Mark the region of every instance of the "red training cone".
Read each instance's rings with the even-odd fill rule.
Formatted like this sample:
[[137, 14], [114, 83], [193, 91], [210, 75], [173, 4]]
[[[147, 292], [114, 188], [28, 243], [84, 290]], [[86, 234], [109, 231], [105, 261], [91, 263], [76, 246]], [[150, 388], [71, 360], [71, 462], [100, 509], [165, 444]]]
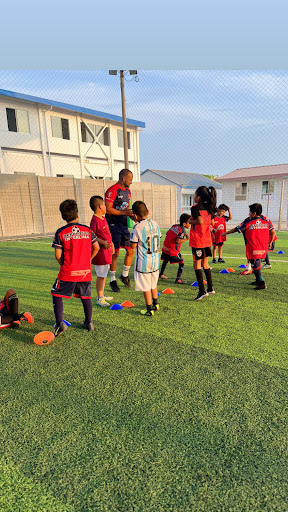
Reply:
[[131, 307], [134, 307], [135, 305], [130, 301], [125, 301], [120, 305], [123, 307], [129, 307], [127, 308]]
[[175, 293], [172, 289], [168, 288], [166, 289], [161, 293], [166, 294], [174, 294]]

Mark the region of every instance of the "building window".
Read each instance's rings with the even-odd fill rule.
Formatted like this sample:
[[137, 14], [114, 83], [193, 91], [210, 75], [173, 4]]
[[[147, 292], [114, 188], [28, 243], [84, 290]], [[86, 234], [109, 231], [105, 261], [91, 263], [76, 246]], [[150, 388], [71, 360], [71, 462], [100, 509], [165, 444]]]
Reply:
[[[123, 130], [117, 130], [118, 143], [118, 147], [120, 147], [124, 148], [124, 143]], [[128, 149], [131, 149], [130, 132], [128, 131], [127, 130], [128, 147]]]
[[103, 127], [104, 126], [87, 123], [81, 122], [81, 132], [82, 142], [92, 143], [95, 140], [87, 128], [87, 125], [94, 135], [98, 137], [99, 143], [103, 145], [108, 146], [110, 145], [110, 137], [109, 128], [107, 127], [105, 128], [99, 137], [98, 136], [101, 131]]
[[193, 200], [193, 196], [191, 195], [186, 195], [186, 194], [182, 196], [182, 205], [186, 207], [190, 207], [194, 204]]
[[55, 137], [70, 140], [69, 127], [69, 120], [67, 119], [54, 116], [51, 116], [52, 136]]
[[235, 200], [246, 200], [247, 198], [247, 183], [245, 182], [237, 182], [236, 185], [235, 196]]
[[29, 111], [16, 109], [6, 108], [6, 114], [7, 118], [8, 130], [13, 132], [30, 133], [28, 113], [28, 112]]
[[263, 181], [262, 184], [262, 192], [261, 197], [262, 199], [269, 196], [272, 196], [274, 192], [274, 181]]

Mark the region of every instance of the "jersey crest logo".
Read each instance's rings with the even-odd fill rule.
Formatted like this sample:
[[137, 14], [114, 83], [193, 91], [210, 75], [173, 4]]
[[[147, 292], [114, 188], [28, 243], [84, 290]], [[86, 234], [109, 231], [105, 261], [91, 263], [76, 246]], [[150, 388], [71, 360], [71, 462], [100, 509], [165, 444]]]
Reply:
[[197, 250], [196, 253], [197, 257], [201, 257], [202, 255], [202, 250]]

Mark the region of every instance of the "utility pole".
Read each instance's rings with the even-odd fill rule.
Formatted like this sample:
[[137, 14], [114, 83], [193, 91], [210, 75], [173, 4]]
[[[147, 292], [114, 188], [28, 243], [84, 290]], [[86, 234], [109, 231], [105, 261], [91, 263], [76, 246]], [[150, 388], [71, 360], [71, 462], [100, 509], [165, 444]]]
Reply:
[[[120, 70], [120, 84], [121, 92], [122, 114], [123, 134], [124, 156], [124, 164], [126, 169], [129, 169], [128, 150], [128, 137], [127, 133], [126, 110], [125, 95], [124, 78], [125, 72], [124, 70]], [[137, 70], [129, 70], [129, 74], [131, 75], [135, 75], [135, 80], [138, 81], [139, 79], [137, 75]], [[109, 70], [109, 74], [112, 75], [117, 75], [118, 71], [116, 70]]]
[[128, 139], [127, 132], [126, 111], [125, 95], [124, 80], [124, 71], [120, 69], [120, 79], [121, 95], [122, 109], [123, 131], [124, 156], [124, 161], [126, 170], [127, 169], [129, 169], [128, 152]]

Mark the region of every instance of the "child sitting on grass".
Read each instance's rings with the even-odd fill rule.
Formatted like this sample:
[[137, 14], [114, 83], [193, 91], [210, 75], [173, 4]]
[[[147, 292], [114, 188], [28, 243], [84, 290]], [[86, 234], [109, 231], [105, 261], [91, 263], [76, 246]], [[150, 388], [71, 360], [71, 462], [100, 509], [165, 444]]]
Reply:
[[162, 247], [162, 251], [161, 260], [163, 261], [160, 272], [160, 279], [167, 279], [164, 273], [166, 267], [168, 263], [173, 264], [179, 264], [178, 270], [176, 278], [175, 283], [180, 284], [184, 284], [188, 282], [181, 279], [184, 266], [184, 262], [180, 251], [182, 243], [189, 239], [185, 230], [190, 228], [189, 219], [191, 215], [184, 213], [180, 216], [180, 223], [172, 226], [167, 233]]
[[103, 307], [107, 307], [111, 305], [106, 301], [113, 300], [113, 297], [105, 296], [104, 293], [105, 284], [109, 268], [112, 261], [112, 254], [114, 254], [114, 247], [108, 223], [105, 217], [106, 211], [106, 206], [102, 196], [92, 196], [90, 199], [90, 207], [94, 213], [89, 227], [96, 236], [100, 247], [99, 251], [93, 259], [91, 264], [94, 264], [96, 275], [96, 288], [97, 294], [96, 305]]
[[68, 199], [61, 203], [59, 208], [63, 219], [68, 223], [56, 231], [52, 245], [55, 249], [55, 256], [60, 266], [60, 270], [57, 278], [51, 290], [56, 321], [55, 336], [62, 334], [68, 327], [63, 321], [63, 298], [70, 298], [73, 296], [81, 299], [85, 316], [82, 326], [89, 331], [93, 331], [94, 327], [92, 321], [91, 280], [92, 280], [91, 261], [99, 250], [99, 245], [96, 237], [87, 226], [79, 223], [77, 203], [73, 200]]
[[21, 314], [18, 313], [18, 295], [14, 289], [8, 289], [3, 300], [0, 300], [0, 328], [17, 325], [20, 325], [21, 321], [26, 321], [31, 324], [35, 323], [33, 317], [30, 312], [25, 312]]
[[[232, 219], [230, 207], [224, 204], [220, 204], [217, 210], [216, 215], [214, 219], [214, 224], [212, 232], [213, 252], [213, 258], [212, 263], [217, 263], [216, 256], [217, 246], [218, 248], [218, 263], [225, 263], [225, 260], [222, 259], [222, 253], [224, 242], [226, 241], [226, 237], [221, 237], [222, 233], [226, 232], [226, 222]], [[225, 215], [226, 211], [228, 211], [228, 216]]]
[[246, 252], [247, 260], [251, 263], [253, 272], [255, 276], [256, 280], [250, 284], [255, 285], [255, 290], [260, 290], [268, 288], [261, 273], [261, 259], [266, 257], [267, 247], [270, 248], [275, 238], [276, 234], [272, 224], [267, 219], [262, 216], [262, 205], [258, 203], [255, 203], [249, 206], [249, 217], [243, 221], [240, 225], [221, 235], [223, 237], [236, 231], [245, 233]]
[[159, 274], [159, 253], [161, 233], [158, 224], [154, 221], [148, 218], [149, 212], [145, 203], [141, 201], [135, 201], [132, 206], [132, 210], [135, 215], [135, 219], [137, 223], [133, 228], [130, 239], [131, 249], [137, 249], [135, 259], [134, 271], [135, 291], [143, 291], [147, 310], [141, 310], [141, 315], [153, 316], [155, 311], [159, 310], [157, 285]]

